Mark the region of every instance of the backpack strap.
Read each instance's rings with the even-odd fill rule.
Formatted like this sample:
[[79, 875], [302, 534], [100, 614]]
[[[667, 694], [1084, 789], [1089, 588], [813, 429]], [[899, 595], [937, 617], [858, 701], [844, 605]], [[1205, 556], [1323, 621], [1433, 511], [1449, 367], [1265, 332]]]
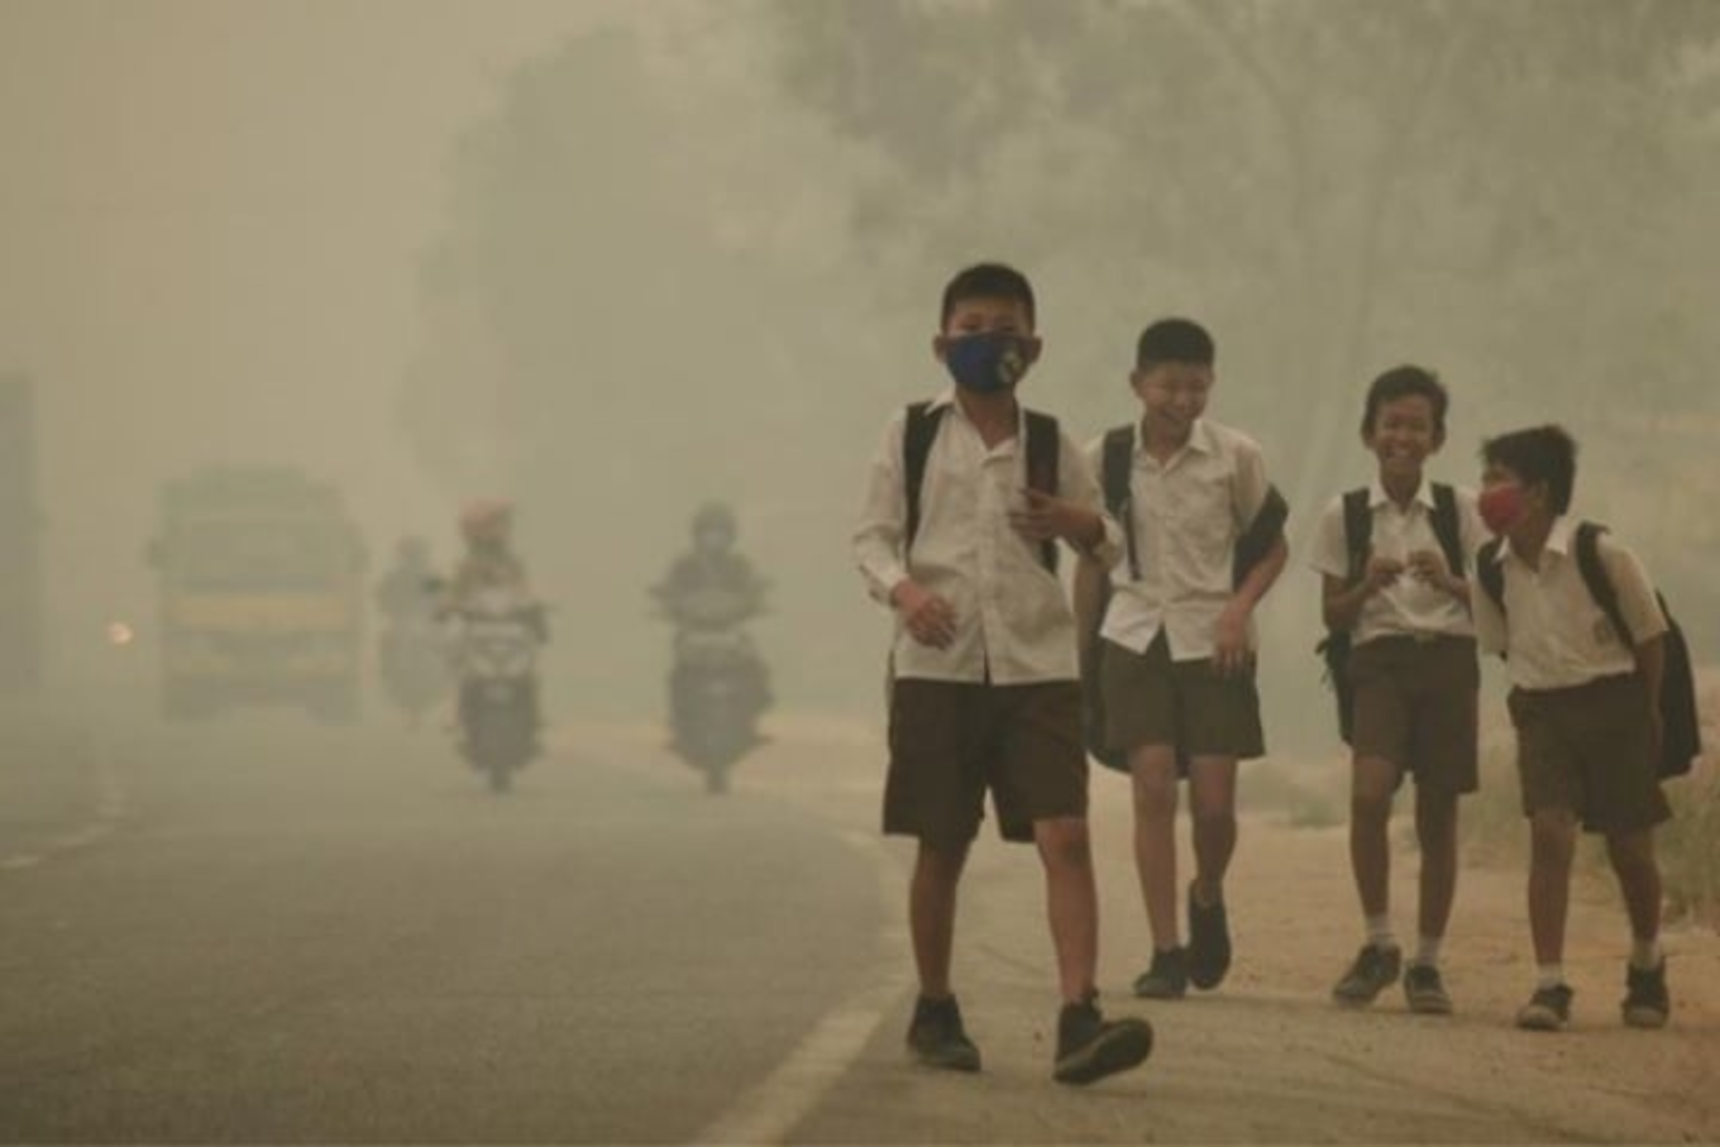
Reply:
[[933, 411], [930, 401], [922, 401], [907, 405], [903, 442], [904, 488], [906, 507], [903, 547], [904, 555], [914, 542], [921, 519], [921, 491], [930, 451], [941, 423], [942, 410]]
[[1431, 486], [1434, 504], [1431, 516], [1431, 525], [1443, 552], [1452, 575], [1461, 579], [1464, 575], [1466, 562], [1462, 544], [1455, 491], [1450, 485], [1435, 482]]
[[1124, 533], [1131, 580], [1140, 580], [1141, 572], [1132, 512], [1131, 473], [1132, 475], [1135, 427], [1131, 424], [1113, 428], [1106, 432], [1103, 440], [1101, 462], [1101, 482], [1107, 510], [1119, 523]]
[[[1058, 494], [1061, 440], [1059, 425], [1055, 417], [1031, 410], [1025, 410], [1027, 483], [1029, 489], [1054, 497]], [[1040, 544], [1041, 561], [1048, 570], [1055, 573], [1058, 565], [1058, 549], [1055, 539], [1048, 539]]]
[[1598, 550], [1598, 537], [1608, 528], [1598, 523], [1585, 521], [1576, 526], [1574, 555], [1582, 578], [1591, 596], [1606, 615], [1628, 649], [1634, 649], [1636, 642], [1624, 618], [1616, 589], [1600, 558]]
[[1347, 583], [1353, 585], [1360, 583], [1364, 577], [1371, 544], [1372, 514], [1369, 488], [1361, 487], [1347, 492], [1343, 498], [1342, 509], [1348, 562]]
[[[930, 452], [942, 422], [943, 408], [934, 408], [928, 400], [907, 405], [903, 441], [904, 491], [906, 507], [903, 548], [905, 553], [912, 544], [922, 519], [921, 495]], [[1058, 493], [1061, 437], [1056, 418], [1034, 411], [1026, 411], [1026, 465], [1029, 488], [1054, 496]], [[1057, 550], [1055, 541], [1041, 543], [1041, 559], [1047, 569], [1056, 572]]]
[[1483, 544], [1476, 556], [1475, 580], [1500, 612], [1505, 613], [1503, 571], [1499, 563], [1499, 557], [1503, 543], [1502, 538], [1494, 537]]

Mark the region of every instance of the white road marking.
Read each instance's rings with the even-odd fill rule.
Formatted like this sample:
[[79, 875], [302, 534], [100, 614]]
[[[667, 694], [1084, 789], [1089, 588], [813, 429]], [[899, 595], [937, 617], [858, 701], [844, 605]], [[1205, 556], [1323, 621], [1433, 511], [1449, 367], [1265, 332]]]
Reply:
[[0, 859], [0, 870], [13, 871], [34, 868], [50, 857], [90, 847], [111, 835], [126, 815], [128, 802], [125, 790], [111, 770], [104, 768], [98, 777], [99, 795], [90, 820], [67, 832], [51, 838], [36, 852], [27, 852]]
[[[905, 927], [898, 923], [881, 929], [878, 939], [881, 973], [873, 982], [826, 1015], [767, 1078], [741, 1097], [692, 1140], [702, 1144], [761, 1144], [782, 1142], [859, 1057], [879, 1025], [913, 987]], [[843, 832], [842, 840], [873, 858], [882, 904], [886, 910], [901, 897], [904, 874], [885, 852], [879, 838], [857, 832]]]

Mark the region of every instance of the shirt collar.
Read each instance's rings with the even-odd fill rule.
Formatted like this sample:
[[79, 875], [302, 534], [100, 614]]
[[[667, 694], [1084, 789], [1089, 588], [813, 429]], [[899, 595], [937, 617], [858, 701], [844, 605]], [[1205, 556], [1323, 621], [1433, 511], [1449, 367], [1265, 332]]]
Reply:
[[[1218, 454], [1218, 443], [1215, 435], [1206, 421], [1202, 419], [1197, 419], [1191, 428], [1189, 439], [1181, 448], [1207, 455]], [[1141, 419], [1137, 419], [1134, 424], [1134, 448], [1137, 455], [1146, 453]]]
[[[938, 414], [946, 410], [952, 410], [960, 417], [970, 422], [965, 411], [958, 402], [956, 388], [952, 385], [930, 400], [927, 408], [929, 413]], [[1023, 439], [1025, 434], [1026, 407], [1017, 396], [1017, 440]]]
[[[1562, 515], [1555, 519], [1543, 548], [1543, 553], [1551, 552], [1562, 558], [1569, 557], [1576, 524], [1567, 516]], [[1508, 559], [1519, 562], [1508, 540], [1501, 538], [1499, 547], [1494, 557], [1495, 564], [1502, 564]]]
[[[1369, 505], [1371, 509], [1380, 507], [1391, 500], [1377, 475], [1370, 481], [1370, 498]], [[1411, 500], [1420, 504], [1430, 511], [1434, 508], [1431, 485], [1424, 477]]]

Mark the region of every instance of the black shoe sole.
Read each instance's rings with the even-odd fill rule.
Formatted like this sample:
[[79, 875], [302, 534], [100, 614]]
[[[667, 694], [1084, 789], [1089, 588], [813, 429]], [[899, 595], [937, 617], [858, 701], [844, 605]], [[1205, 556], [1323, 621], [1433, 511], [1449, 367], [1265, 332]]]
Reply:
[[977, 1050], [963, 1051], [929, 1052], [910, 1046], [909, 1050], [916, 1064], [927, 1069], [968, 1073], [976, 1073], [982, 1070], [981, 1058]]
[[1113, 1074], [1133, 1068], [1146, 1061], [1152, 1052], [1154, 1040], [1153, 1029], [1144, 1020], [1121, 1021], [1088, 1045], [1059, 1059], [1055, 1065], [1054, 1078], [1057, 1082], [1080, 1086], [1092, 1083]]

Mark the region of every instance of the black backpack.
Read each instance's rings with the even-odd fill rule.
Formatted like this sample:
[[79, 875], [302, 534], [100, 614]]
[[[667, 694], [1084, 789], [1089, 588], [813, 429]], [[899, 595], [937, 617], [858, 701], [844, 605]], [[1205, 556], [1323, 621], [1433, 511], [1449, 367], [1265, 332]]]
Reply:
[[[1127, 771], [1127, 752], [1105, 743], [1105, 716], [1099, 677], [1101, 642], [1099, 635], [1113, 593], [1110, 572], [1106, 570], [1100, 578], [1096, 607], [1087, 622], [1081, 668], [1084, 708], [1084, 736], [1089, 754], [1102, 764], [1118, 771]], [[1132, 514], [1132, 496], [1130, 488], [1136, 427], [1132, 423], [1108, 430], [1103, 439], [1100, 478], [1107, 510], [1123, 529], [1131, 581], [1140, 579], [1141, 571]], [[1240, 586], [1251, 571], [1265, 558], [1282, 534], [1289, 510], [1287, 502], [1274, 485], [1244, 533], [1236, 540], [1232, 573], [1234, 586]]]
[[[1353, 643], [1351, 630], [1329, 629], [1326, 636], [1315, 648], [1326, 664], [1324, 679], [1335, 694], [1340, 736], [1346, 744], [1350, 743], [1353, 725], [1354, 694], [1348, 668]], [[1368, 487], [1352, 489], [1344, 495], [1342, 505], [1347, 558], [1346, 586], [1354, 586], [1363, 579], [1371, 550], [1373, 518]], [[1452, 572], [1461, 577], [1465, 568], [1455, 491], [1450, 485], [1435, 482], [1430, 485], [1434, 503], [1430, 518], [1430, 524]]]
[[[1656, 599], [1668, 623], [1664, 646], [1664, 667], [1660, 704], [1664, 733], [1662, 758], [1658, 764], [1659, 777], [1668, 778], [1687, 774], [1702, 750], [1693, 671], [1686, 636], [1671, 614], [1662, 595], [1657, 590]], [[1628, 649], [1637, 646], [1620, 609], [1617, 592], [1598, 554], [1598, 536], [1607, 529], [1602, 524], [1584, 521], [1575, 530], [1574, 554], [1581, 577], [1593, 600], [1602, 609]], [[1477, 559], [1477, 580], [1501, 614], [1505, 613], [1503, 571], [1497, 559], [1503, 542], [1498, 537], [1483, 545]]]
[[[946, 407], [933, 408], [931, 402], [921, 401], [907, 406], [903, 441], [906, 514], [903, 548], [904, 555], [912, 544], [921, 520], [921, 494], [927, 462]], [[1060, 456], [1060, 432], [1056, 418], [1033, 410], [1026, 410], [1026, 468], [1029, 488], [1054, 497], [1057, 493]], [[1050, 572], [1057, 572], [1058, 550], [1054, 539], [1040, 544], [1041, 561]]]

